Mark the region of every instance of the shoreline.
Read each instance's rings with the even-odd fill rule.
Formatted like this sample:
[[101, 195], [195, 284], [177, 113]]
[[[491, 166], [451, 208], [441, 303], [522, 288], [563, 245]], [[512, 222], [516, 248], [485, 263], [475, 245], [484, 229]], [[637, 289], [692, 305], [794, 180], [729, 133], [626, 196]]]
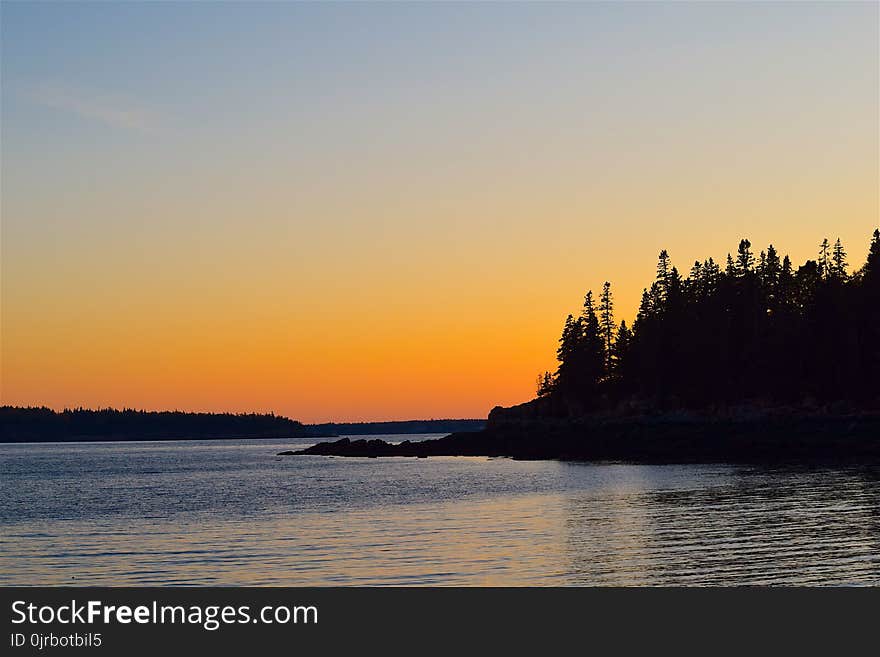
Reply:
[[483, 431], [454, 433], [439, 439], [393, 444], [377, 439], [341, 440], [322, 442], [305, 449], [279, 452], [279, 456], [309, 455], [376, 458], [381, 457], [482, 456], [532, 460], [609, 461], [636, 463], [804, 463], [821, 462], [880, 463], [880, 415], [863, 415], [776, 417], [742, 420], [712, 418], [696, 419], [639, 418], [615, 419], [582, 418], [575, 420], [537, 419], [492, 423]]

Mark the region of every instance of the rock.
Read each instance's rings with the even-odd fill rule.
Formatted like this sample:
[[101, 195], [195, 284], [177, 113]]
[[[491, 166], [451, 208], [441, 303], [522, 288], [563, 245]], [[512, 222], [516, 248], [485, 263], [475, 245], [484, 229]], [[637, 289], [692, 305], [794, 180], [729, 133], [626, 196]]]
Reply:
[[798, 415], [764, 416], [746, 419], [714, 416], [642, 416], [622, 418], [597, 417], [557, 418], [523, 416], [516, 413], [503, 418], [497, 413], [484, 431], [455, 433], [438, 439], [415, 442], [407, 440], [395, 445], [379, 439], [351, 441], [347, 439], [321, 443], [300, 451], [285, 451], [279, 455], [327, 455], [357, 457], [502, 456], [528, 460], [546, 459], [646, 463], [793, 463], [839, 461], [862, 463], [880, 463], [880, 415], [870, 414], [858, 416]]

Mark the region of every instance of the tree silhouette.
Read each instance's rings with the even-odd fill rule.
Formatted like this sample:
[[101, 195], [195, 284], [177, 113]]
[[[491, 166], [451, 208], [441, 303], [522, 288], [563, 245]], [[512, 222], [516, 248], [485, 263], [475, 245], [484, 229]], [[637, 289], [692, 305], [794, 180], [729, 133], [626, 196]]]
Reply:
[[586, 294], [582, 313], [583, 335], [581, 358], [585, 382], [590, 386], [594, 386], [603, 378], [605, 371], [605, 358], [600, 325], [593, 298], [592, 290]]
[[661, 293], [665, 295], [669, 276], [669, 263], [670, 259], [667, 251], [664, 249], [659, 253], [658, 260], [656, 281], [659, 284]]
[[610, 282], [606, 281], [603, 286], [603, 290], [600, 299], [600, 333], [603, 345], [605, 374], [610, 375], [613, 368], [614, 355], [613, 348], [616, 327], [614, 322], [613, 309], [613, 302]]
[[621, 362], [625, 359], [632, 341], [633, 334], [627, 326], [626, 321], [623, 320], [617, 330], [617, 338], [614, 346], [616, 359]]
[[538, 397], [543, 397], [548, 396], [553, 392], [555, 384], [555, 376], [549, 371], [545, 371], [544, 373], [539, 375], [536, 382], [537, 386], [536, 393]]
[[751, 244], [749, 240], [745, 239], [740, 241], [738, 248], [738, 255], [736, 261], [736, 270], [740, 276], [745, 276], [749, 274], [754, 266], [755, 262], [755, 258], [751, 251]]
[[777, 290], [782, 270], [782, 265], [780, 259], [776, 250], [771, 243], [767, 249], [765, 258], [762, 250], [762, 264], [759, 273], [762, 284], [766, 290], [773, 292]]
[[557, 381], [559, 389], [568, 394], [577, 388], [579, 367], [578, 356], [582, 348], [583, 336], [583, 326], [580, 319], [576, 320], [570, 313], [565, 321], [557, 352], [557, 359], [559, 363], [557, 371]]
[[324, 435], [294, 420], [272, 414], [197, 413], [174, 411], [147, 411], [124, 408], [120, 410], [110, 408], [94, 410], [79, 408], [56, 412], [48, 408], [24, 408], [1, 406], [0, 411], [0, 440], [16, 442], [34, 440], [73, 440], [112, 439], [119, 440], [191, 438], [196, 439], [242, 437], [283, 437]]
[[726, 263], [725, 274], [729, 277], [735, 277], [737, 270], [736, 265], [730, 253], [727, 254]]
[[685, 279], [672, 264], [667, 250], [660, 251], [656, 279], [645, 289], [631, 330], [624, 321], [615, 329], [610, 282], [604, 284], [597, 314], [591, 291], [587, 293], [580, 318], [568, 317], [559, 346], [560, 363], [553, 384], [541, 387], [544, 397], [576, 400], [579, 408], [593, 408], [635, 400], [663, 407], [700, 407], [747, 403], [772, 404], [821, 404], [837, 401], [880, 406], [880, 229], [874, 231], [864, 267], [849, 276], [846, 250], [838, 238], [833, 247], [824, 239], [817, 260], [808, 260], [795, 270], [788, 255], [781, 258], [773, 244], [761, 251], [757, 261], [746, 238], [738, 244], [736, 260], [728, 253], [725, 272], [710, 258], [694, 263]]
[[837, 238], [832, 251], [830, 270], [831, 277], [840, 280], [845, 279], [847, 275], [846, 270], [848, 264], [846, 260], [847, 255], [841, 243], [840, 238]]
[[819, 273], [821, 278], [828, 278], [830, 270], [829, 261], [829, 243], [827, 238], [825, 238], [820, 245], [820, 248], [818, 262]]
[[875, 229], [869, 249], [869, 252], [862, 273], [866, 281], [870, 281], [875, 282], [880, 273], [880, 230]]

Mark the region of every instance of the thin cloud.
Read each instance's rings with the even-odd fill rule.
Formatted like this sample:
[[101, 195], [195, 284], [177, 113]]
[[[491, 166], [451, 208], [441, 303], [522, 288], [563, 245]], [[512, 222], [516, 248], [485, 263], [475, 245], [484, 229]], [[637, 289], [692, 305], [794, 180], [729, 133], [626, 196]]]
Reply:
[[32, 100], [46, 107], [74, 114], [82, 118], [102, 123], [108, 126], [150, 133], [154, 131], [157, 119], [153, 113], [122, 98], [103, 94], [90, 93], [84, 90], [50, 84], [42, 84], [31, 89], [29, 95]]

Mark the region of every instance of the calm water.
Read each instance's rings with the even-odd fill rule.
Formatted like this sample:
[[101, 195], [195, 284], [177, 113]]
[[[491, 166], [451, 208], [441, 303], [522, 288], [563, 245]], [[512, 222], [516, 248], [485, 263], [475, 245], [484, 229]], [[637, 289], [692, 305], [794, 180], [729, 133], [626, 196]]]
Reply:
[[717, 465], [659, 466], [597, 465], [476, 458], [356, 459], [274, 456], [277, 451], [296, 446], [286, 440], [0, 445], [0, 584], [217, 585], [459, 584], [463, 585], [676, 584], [880, 584], [880, 468], [772, 469]]

